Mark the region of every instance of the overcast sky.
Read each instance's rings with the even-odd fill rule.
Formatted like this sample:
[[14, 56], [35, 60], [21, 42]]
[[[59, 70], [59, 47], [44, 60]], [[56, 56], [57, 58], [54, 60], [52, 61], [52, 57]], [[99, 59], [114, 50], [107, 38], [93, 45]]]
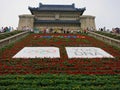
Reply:
[[95, 22], [96, 20], [96, 25], [97, 29], [100, 28], [104, 27], [104, 26], [109, 29], [117, 27], [120, 27], [120, 0], [0, 0], [0, 28], [6, 26], [13, 26], [14, 28], [18, 27], [19, 18], [18, 15], [25, 14], [30, 14], [30, 11], [28, 10], [28, 6], [34, 7], [38, 7], [38, 6], [40, 2], [44, 4], [70, 4], [75, 3], [75, 7], [80, 8], [86, 7], [86, 12], [85, 10], [84, 15], [91, 15], [96, 16]]

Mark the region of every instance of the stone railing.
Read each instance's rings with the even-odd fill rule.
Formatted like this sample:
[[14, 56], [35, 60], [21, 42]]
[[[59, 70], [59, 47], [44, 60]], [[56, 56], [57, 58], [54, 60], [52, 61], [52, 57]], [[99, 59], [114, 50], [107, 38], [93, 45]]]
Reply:
[[120, 48], [120, 40], [117, 40], [103, 35], [98, 34], [94, 32], [88, 31], [88, 35], [89, 35], [96, 38], [97, 39], [101, 40], [111, 45], [112, 45], [116, 46]]
[[30, 31], [24, 31], [26, 32], [22, 32], [17, 34], [4, 39], [0, 40], [0, 48], [1, 48], [11, 43], [16, 41], [25, 36], [30, 33], [28, 32]]

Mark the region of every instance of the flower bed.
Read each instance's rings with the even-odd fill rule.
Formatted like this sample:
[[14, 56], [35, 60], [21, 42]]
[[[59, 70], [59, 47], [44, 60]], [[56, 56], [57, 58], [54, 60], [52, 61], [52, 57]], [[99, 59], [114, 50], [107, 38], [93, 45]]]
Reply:
[[[25, 38], [20, 41], [15, 43], [6, 49], [1, 51], [0, 58], [0, 75], [7, 74], [33, 74], [50, 73], [54, 73], [59, 74], [57, 73], [72, 74], [120, 74], [120, 51], [115, 49], [111, 46], [108, 45], [89, 36], [85, 35], [75, 34], [77, 35], [69, 34], [30, 34]], [[60, 58], [31, 58], [33, 59], [27, 58], [28, 59], [22, 58], [15, 59], [11, 58], [18, 52], [25, 47], [50, 47], [50, 46], [54, 47], [58, 47], [60, 50]], [[69, 59], [66, 52], [65, 47], [97, 47], [102, 49], [110, 54], [116, 58], [90, 58], [92, 59], [84, 58], [73, 58]]]

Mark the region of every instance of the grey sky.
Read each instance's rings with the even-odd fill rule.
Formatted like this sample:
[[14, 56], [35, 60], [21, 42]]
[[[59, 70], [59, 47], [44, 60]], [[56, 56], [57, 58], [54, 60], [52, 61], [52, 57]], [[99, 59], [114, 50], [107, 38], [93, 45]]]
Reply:
[[96, 20], [96, 25], [97, 29], [105, 26], [107, 28], [112, 29], [110, 28], [120, 27], [120, 18], [119, 20], [120, 14], [120, 9], [119, 11], [120, 5], [120, 0], [0, 0], [0, 12], [1, 10], [0, 17], [0, 29], [3, 26], [13, 26], [15, 29], [18, 25], [18, 21], [19, 21], [18, 15], [25, 14], [30, 14], [30, 11], [28, 10], [28, 6], [34, 7], [38, 7], [38, 6], [40, 2], [44, 4], [70, 4], [75, 3], [75, 6], [79, 8], [87, 7], [86, 8], [86, 12], [85, 10], [84, 15], [91, 15], [96, 16], [95, 22]]

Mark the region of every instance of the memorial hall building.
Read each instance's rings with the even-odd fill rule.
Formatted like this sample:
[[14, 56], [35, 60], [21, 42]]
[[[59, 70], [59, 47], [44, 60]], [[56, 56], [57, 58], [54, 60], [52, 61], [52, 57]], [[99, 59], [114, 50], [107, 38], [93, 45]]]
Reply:
[[83, 15], [84, 11], [85, 13], [86, 8], [76, 8], [74, 3], [70, 5], [51, 5], [39, 3], [39, 6], [37, 7], [28, 7], [29, 11], [30, 9], [31, 14], [27, 14], [19, 15], [19, 22], [18, 29], [21, 30], [25, 29], [26, 28], [32, 29], [37, 28], [37, 29], [42, 31], [45, 30], [49, 30], [51, 32], [55, 32], [72, 31], [70, 32], [78, 31], [82, 30], [89, 29], [95, 30], [96, 29], [95, 24], [95, 17], [90, 15]]

